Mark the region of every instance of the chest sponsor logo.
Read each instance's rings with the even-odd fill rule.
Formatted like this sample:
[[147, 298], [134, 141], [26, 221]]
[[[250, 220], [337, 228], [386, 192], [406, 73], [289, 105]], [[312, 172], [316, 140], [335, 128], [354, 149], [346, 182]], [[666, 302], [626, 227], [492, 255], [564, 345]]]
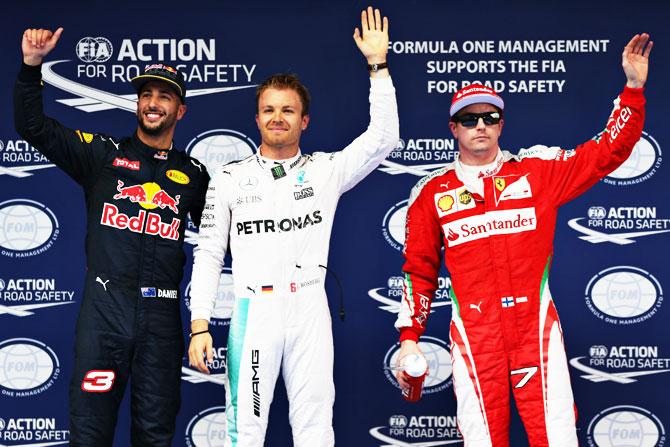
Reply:
[[294, 192], [294, 196], [295, 200], [300, 200], [306, 198], [315, 196], [314, 195], [313, 189], [312, 187], [308, 187], [296, 192]]
[[113, 164], [114, 167], [120, 167], [136, 171], [140, 171], [140, 162], [138, 161], [133, 161], [129, 160], [126, 158], [120, 158], [118, 157], [114, 159]]
[[499, 205], [500, 201], [518, 199], [528, 198], [532, 197], [530, 185], [527, 179], [528, 174], [523, 175], [493, 176], [495, 205]]
[[144, 210], [140, 210], [137, 216], [130, 216], [124, 213], [120, 212], [117, 206], [109, 203], [104, 203], [100, 224], [122, 230], [129, 230], [136, 233], [143, 233], [158, 236], [165, 239], [174, 240], [179, 240], [179, 235], [180, 219], [174, 218], [171, 223], [167, 223], [163, 222], [159, 214]]
[[[303, 185], [301, 184], [305, 183], [305, 172], [304, 170], [300, 170], [297, 175], [296, 179], [298, 183], [298, 184]], [[295, 166], [292, 163], [291, 167]]]
[[534, 208], [521, 208], [523, 209], [494, 211], [457, 220], [443, 225], [443, 230], [447, 241], [448, 247], [452, 247], [475, 240], [497, 235], [519, 233], [534, 230], [536, 227], [536, 217]]
[[236, 205], [239, 206], [260, 203], [263, 201], [263, 197], [260, 195], [247, 195], [245, 196], [238, 196], [235, 201]]
[[258, 178], [253, 176], [247, 176], [239, 182], [239, 185], [241, 189], [249, 191], [254, 189], [258, 186], [259, 182]]
[[465, 190], [458, 194], [459, 203], [463, 205], [468, 205], [472, 202], [473, 198], [471, 193], [469, 191]]
[[166, 176], [171, 180], [179, 184], [185, 185], [189, 183], [190, 183], [190, 179], [188, 175], [180, 171], [176, 170], [169, 170], [166, 172]]
[[285, 232], [302, 229], [322, 222], [321, 210], [317, 210], [312, 213], [297, 217], [285, 218], [280, 220], [262, 219], [250, 221], [237, 222], [236, 226], [238, 235], [245, 234], [266, 233]]
[[443, 217], [452, 214], [456, 212], [475, 208], [476, 204], [472, 197], [471, 193], [464, 187], [461, 187], [438, 193], [434, 195], [434, 200], [437, 212], [439, 217]]
[[163, 209], [168, 208], [178, 215], [178, 208], [180, 195], [172, 196], [164, 190], [156, 183], [152, 182], [124, 187], [124, 181], [118, 180], [117, 189], [118, 193], [112, 197], [116, 200], [126, 199], [134, 203], [138, 203], [141, 207], [149, 210], [157, 208]]

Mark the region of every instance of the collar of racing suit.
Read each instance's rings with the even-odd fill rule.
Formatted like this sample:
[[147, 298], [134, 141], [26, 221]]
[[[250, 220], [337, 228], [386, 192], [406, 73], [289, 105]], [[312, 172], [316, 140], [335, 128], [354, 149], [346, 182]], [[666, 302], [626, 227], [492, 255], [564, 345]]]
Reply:
[[[170, 153], [174, 146], [174, 142], [171, 142], [170, 147], [166, 149], [162, 149], [150, 146], [144, 143], [139, 137], [136, 130], [132, 137], [132, 145], [137, 149], [144, 152], [149, 155], [155, 158], [160, 159], [167, 159], [168, 154]], [[164, 158], [159, 157], [158, 154], [164, 154]]]
[[290, 158], [277, 160], [278, 159], [272, 159], [262, 156], [259, 149], [256, 155], [257, 155], [257, 159], [260, 165], [265, 169], [271, 174], [271, 169], [276, 166], [279, 165], [283, 166], [285, 172], [287, 173], [295, 167], [299, 165], [299, 163], [303, 156], [299, 148], [296, 155]]
[[498, 148], [497, 155], [493, 162], [486, 165], [479, 166], [467, 165], [461, 162], [460, 155], [459, 154], [455, 163], [455, 169], [457, 177], [471, 193], [474, 193], [483, 198], [484, 196], [484, 190], [483, 179], [496, 174], [502, 166], [505, 158], [503, 153], [500, 148]]

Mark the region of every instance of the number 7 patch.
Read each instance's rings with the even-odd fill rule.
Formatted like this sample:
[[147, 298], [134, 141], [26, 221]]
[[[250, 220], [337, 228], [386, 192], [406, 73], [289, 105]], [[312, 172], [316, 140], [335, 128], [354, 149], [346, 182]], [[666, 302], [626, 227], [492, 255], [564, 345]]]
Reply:
[[510, 375], [515, 375], [524, 374], [524, 376], [513, 388], [522, 388], [532, 377], [538, 370], [537, 366], [532, 367], [523, 368], [511, 371], [510, 370]]

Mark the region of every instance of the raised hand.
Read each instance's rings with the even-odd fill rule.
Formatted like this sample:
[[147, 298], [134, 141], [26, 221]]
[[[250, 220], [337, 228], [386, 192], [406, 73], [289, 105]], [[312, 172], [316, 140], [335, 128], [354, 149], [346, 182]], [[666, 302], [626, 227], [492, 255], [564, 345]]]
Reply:
[[386, 56], [389, 42], [388, 27], [388, 20], [385, 16], [382, 20], [379, 8], [373, 11], [373, 7], [369, 7], [361, 12], [361, 30], [356, 26], [353, 37], [359, 49], [366, 58], [369, 64], [377, 64], [386, 62]]
[[622, 56], [622, 64], [627, 80], [627, 87], [639, 88], [643, 87], [647, 80], [649, 55], [654, 43], [648, 39], [650, 37], [646, 32], [640, 35], [636, 34], [629, 42], [624, 49]]
[[43, 59], [56, 45], [63, 31], [63, 27], [59, 27], [54, 34], [51, 30], [41, 29], [28, 29], [23, 33], [22, 43], [23, 61], [28, 65], [39, 65]]

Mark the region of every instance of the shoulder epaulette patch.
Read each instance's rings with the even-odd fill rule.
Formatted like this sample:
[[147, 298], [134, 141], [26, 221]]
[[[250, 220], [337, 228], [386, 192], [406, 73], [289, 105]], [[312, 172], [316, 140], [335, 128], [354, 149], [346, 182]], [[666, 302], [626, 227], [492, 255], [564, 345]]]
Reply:
[[86, 143], [89, 144], [93, 141], [94, 135], [90, 133], [83, 132], [79, 130], [76, 130], [75, 132], [81, 141]]

